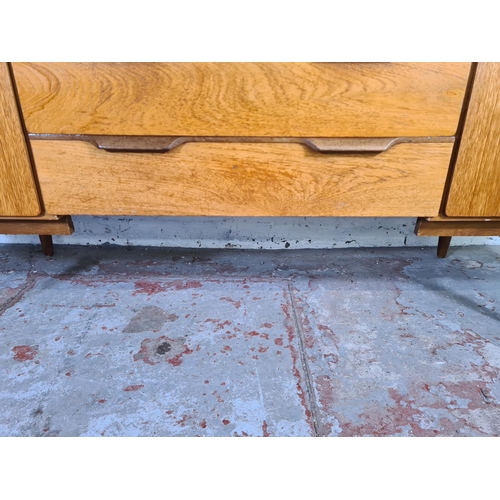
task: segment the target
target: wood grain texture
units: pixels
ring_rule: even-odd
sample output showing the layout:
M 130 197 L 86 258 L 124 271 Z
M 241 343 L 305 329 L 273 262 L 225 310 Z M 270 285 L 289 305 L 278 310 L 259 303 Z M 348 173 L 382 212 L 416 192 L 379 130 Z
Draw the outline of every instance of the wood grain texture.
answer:
M 0 216 L 34 216 L 40 214 L 41 210 L 25 139 L 14 93 L 7 63 L 0 63 Z
M 433 222 L 451 222 L 456 221 L 463 222 L 465 219 L 462 217 L 450 217 L 443 215 L 439 215 L 439 214 L 435 217 L 433 217 L 427 218 L 428 221 Z M 495 218 L 473 217 L 467 217 L 466 221 L 467 220 L 469 221 L 480 222 L 484 222 L 494 220 L 498 220 Z
M 73 233 L 74 229 L 71 217 L 65 216 L 57 220 L 42 220 L 38 219 L 18 220 L 0 220 L 0 234 L 24 234 L 47 235 L 69 235 Z
M 57 220 L 61 218 L 61 216 L 50 214 L 45 214 L 45 213 L 40 215 L 32 217 L 31 216 L 29 220 L 35 220 L 33 221 L 42 220 L 48 220 L 52 221 Z M 8 217 L 0 216 L 0 221 L 7 220 L 7 221 L 14 220 L 19 220 L 24 221 L 26 220 L 26 216 L 12 216 Z
M 451 183 L 445 212 L 447 216 L 468 217 L 500 217 L 500 63 L 479 63 L 477 69 L 466 119 Z
M 343 137 L 450 136 L 455 134 L 471 63 L 14 63 L 14 71 L 28 131 L 32 133 L 126 135 L 208 136 Z
M 447 237 L 460 236 L 500 236 L 500 221 L 471 221 L 467 220 L 447 222 L 434 222 L 419 218 L 415 228 L 415 234 L 418 236 L 443 236 Z
M 451 143 L 400 144 L 381 154 L 320 154 L 298 144 L 186 144 L 167 154 L 125 153 L 109 153 L 84 142 L 70 141 L 32 141 L 43 198 L 48 212 L 55 213 L 108 215 L 196 215 L 219 216 L 434 216 L 438 213 L 452 147 Z

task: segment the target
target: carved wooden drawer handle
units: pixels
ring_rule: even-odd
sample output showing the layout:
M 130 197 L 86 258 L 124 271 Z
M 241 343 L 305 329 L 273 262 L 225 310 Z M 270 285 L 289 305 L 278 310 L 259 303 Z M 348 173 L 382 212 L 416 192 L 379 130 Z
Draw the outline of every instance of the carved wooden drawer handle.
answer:
M 145 153 L 166 153 L 183 144 L 196 142 L 201 143 L 295 143 L 304 145 L 317 152 L 326 153 L 379 153 L 389 150 L 392 146 L 402 143 L 434 143 L 453 142 L 455 137 L 408 137 L 386 138 L 308 138 L 274 137 L 196 136 L 121 136 L 42 134 L 28 134 L 31 140 L 72 140 L 88 142 L 100 149 L 110 152 Z

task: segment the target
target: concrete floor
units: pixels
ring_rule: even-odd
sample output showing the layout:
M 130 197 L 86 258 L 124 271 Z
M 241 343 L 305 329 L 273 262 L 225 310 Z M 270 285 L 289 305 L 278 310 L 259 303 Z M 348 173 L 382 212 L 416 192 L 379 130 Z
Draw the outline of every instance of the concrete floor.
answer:
M 29 245 L 0 246 L 0 436 L 493 436 L 500 435 L 500 312 L 495 309 L 500 300 L 500 246 L 452 248 L 446 260 L 437 259 L 433 248 L 257 251 L 227 250 L 171 250 L 152 248 L 58 246 L 54 258 L 44 257 L 38 247 Z

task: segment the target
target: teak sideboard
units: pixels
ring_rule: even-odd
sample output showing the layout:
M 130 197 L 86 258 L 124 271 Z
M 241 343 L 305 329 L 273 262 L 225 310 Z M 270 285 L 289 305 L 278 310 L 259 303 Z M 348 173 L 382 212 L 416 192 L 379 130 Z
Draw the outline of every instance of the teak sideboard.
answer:
M 416 217 L 416 235 L 439 236 L 438 255 L 444 258 L 453 235 L 500 235 L 500 63 L 0 63 L 0 234 L 39 234 L 45 254 L 52 254 L 52 234 L 72 234 L 71 215 L 256 216 L 297 216 Z

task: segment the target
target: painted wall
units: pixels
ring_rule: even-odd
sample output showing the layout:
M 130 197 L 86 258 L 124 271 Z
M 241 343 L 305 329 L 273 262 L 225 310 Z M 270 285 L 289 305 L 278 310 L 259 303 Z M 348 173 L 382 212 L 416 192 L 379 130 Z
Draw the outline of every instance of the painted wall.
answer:
M 74 216 L 75 233 L 70 236 L 55 236 L 54 243 L 61 244 L 101 245 L 106 243 L 124 245 L 207 248 L 279 249 L 290 248 L 320 248 L 426 246 L 436 246 L 437 237 L 417 237 L 413 234 L 416 218 L 332 218 L 328 217 L 312 218 L 299 217 L 279 218 L 263 217 L 109 217 Z M 500 237 L 455 237 L 451 245 L 500 245 Z M 0 235 L 0 243 L 38 243 L 38 236 Z

